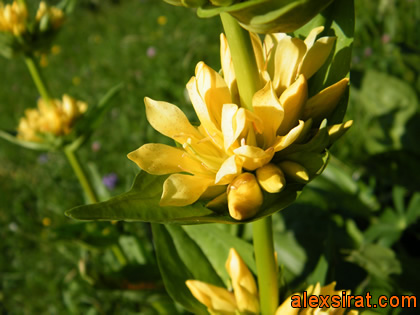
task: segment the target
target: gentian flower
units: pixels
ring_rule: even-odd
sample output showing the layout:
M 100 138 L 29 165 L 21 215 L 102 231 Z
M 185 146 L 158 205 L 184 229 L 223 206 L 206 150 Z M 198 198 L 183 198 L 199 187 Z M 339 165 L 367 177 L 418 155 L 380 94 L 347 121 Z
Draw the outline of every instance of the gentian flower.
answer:
M 308 99 L 308 79 L 320 68 L 329 55 L 334 39 L 329 37 L 315 40 L 321 29 L 317 28 L 311 32 L 305 41 L 282 34 L 268 35 L 264 44 L 253 34 L 254 48 L 261 78 L 264 83 L 263 88 L 255 93 L 252 101 L 253 111 L 241 107 L 235 76 L 227 43 L 222 35 L 221 53 L 222 75 L 201 62 L 196 67 L 195 74 L 186 85 L 190 99 L 201 124 L 197 126 L 192 125 L 182 111 L 173 104 L 145 98 L 147 120 L 157 131 L 179 143 L 177 148 L 162 144 L 146 144 L 128 155 L 140 168 L 153 175 L 171 174 L 164 183 L 160 206 L 186 206 L 199 200 L 207 200 L 207 207 L 216 211 L 228 210 L 232 218 L 239 220 L 251 218 L 257 214 L 264 200 L 264 194 L 274 194 L 283 190 L 288 183 L 306 184 L 324 169 L 328 154 L 326 148 L 350 127 L 351 122 L 329 126 L 324 119 L 331 114 L 347 87 L 348 79 L 344 79 Z
M 26 31 L 26 24 L 28 13 L 26 8 L 27 7 L 18 2 L 14 1 L 12 2 L 14 3 L 5 5 L 0 1 L 0 32 L 9 32 L 15 36 L 19 36 Z
M 258 297 L 259 296 L 257 286 L 254 277 L 235 249 L 231 248 L 226 264 L 226 269 L 231 279 L 233 292 L 227 290 L 198 280 L 187 280 L 186 284 L 193 296 L 199 301 L 206 306 L 210 314 L 222 314 L 226 315 L 231 314 L 259 314 L 260 307 Z M 343 314 L 347 309 L 342 307 L 336 308 L 306 308 L 292 307 L 292 296 L 303 296 L 297 293 L 288 297 L 277 309 L 275 315 L 323 314 Z M 306 290 L 308 296 L 312 295 L 321 296 L 334 295 L 343 296 L 343 290 L 335 291 L 335 281 L 330 284 L 321 288 L 319 283 L 309 286 Z M 347 314 L 354 315 L 358 315 L 358 311 L 350 310 Z M 331 298 L 328 298 L 328 305 L 331 306 Z M 346 295 L 350 294 L 350 290 L 346 290 Z
M 87 104 L 84 102 L 76 100 L 68 95 L 64 94 L 62 100 L 54 99 L 47 103 L 42 97 L 38 101 L 38 109 L 27 109 L 25 112 L 25 117 L 21 118 L 18 128 L 18 138 L 26 141 L 39 142 L 43 142 L 45 137 L 49 135 L 58 136 L 66 135 L 70 133 L 75 122 L 87 109 Z

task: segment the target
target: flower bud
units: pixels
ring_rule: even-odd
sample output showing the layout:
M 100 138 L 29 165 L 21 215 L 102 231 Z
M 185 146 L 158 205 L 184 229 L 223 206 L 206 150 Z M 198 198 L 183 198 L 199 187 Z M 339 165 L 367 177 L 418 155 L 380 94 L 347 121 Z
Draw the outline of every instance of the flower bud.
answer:
M 222 288 L 196 280 L 187 280 L 186 284 L 189 289 L 194 297 L 208 308 L 208 311 L 222 313 L 220 312 L 235 313 L 236 307 L 237 307 L 234 295 L 230 292 L 223 288 Z
M 304 168 L 301 164 L 291 161 L 283 161 L 279 163 L 279 166 L 286 175 L 292 179 L 300 183 L 305 183 L 309 182 L 309 174 L 305 167 Z
M 258 182 L 262 188 L 266 191 L 270 193 L 277 193 L 281 191 L 285 186 L 286 182 L 283 171 L 275 165 L 271 163 L 262 166 L 256 170 L 256 174 Z
M 231 279 L 234 293 L 238 308 L 239 311 L 245 313 L 259 313 L 259 308 L 258 293 L 256 283 L 254 278 L 250 271 L 234 248 L 230 248 L 229 256 L 226 262 L 226 269 Z
M 263 202 L 263 196 L 262 192 L 254 175 L 250 173 L 246 172 L 240 175 L 230 183 L 227 191 L 228 193 L 228 207 L 231 217 L 237 220 L 244 220 L 253 217 L 259 210 Z

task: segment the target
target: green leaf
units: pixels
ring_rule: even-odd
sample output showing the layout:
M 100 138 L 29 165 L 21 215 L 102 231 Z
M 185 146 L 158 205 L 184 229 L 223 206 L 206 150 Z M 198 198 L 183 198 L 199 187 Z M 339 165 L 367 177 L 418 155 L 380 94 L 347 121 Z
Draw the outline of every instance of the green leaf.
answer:
M 194 298 L 185 284 L 185 281 L 191 279 L 195 279 L 194 275 L 190 269 L 186 265 L 177 250 L 177 248 L 174 242 L 173 236 L 177 237 L 177 236 L 173 229 L 172 236 L 164 225 L 154 224 L 152 226 L 153 235 L 156 247 L 157 260 L 166 289 L 171 297 L 187 309 L 195 314 L 207 314 L 204 306 Z M 197 261 L 194 269 L 197 273 L 201 266 L 200 261 Z M 191 242 L 185 243 L 185 249 L 187 249 Z M 182 231 L 178 230 L 178 234 L 182 237 Z M 198 249 L 193 247 L 193 251 Z
M 200 201 L 193 204 L 182 207 L 177 207 L 171 206 L 165 207 L 161 207 L 159 203 L 163 188 L 163 183 L 168 176 L 159 176 L 151 175 L 145 172 L 140 172 L 136 178 L 132 189 L 128 192 L 115 197 L 105 202 L 76 207 L 67 211 L 66 215 L 72 218 L 82 220 L 115 220 L 140 221 L 158 223 L 196 224 L 207 223 L 226 223 L 233 224 L 250 222 L 269 215 L 283 209 L 295 201 L 304 186 L 297 184 L 289 184 L 283 192 L 276 194 L 265 194 L 262 209 L 256 216 L 248 220 L 241 221 L 237 221 L 230 217 L 227 211 L 221 213 L 212 211 L 204 206 L 205 203 Z
M 253 250 L 252 245 L 243 240 L 232 235 L 217 224 L 194 226 L 164 225 L 152 224 L 153 233 L 156 246 L 158 261 L 162 276 L 168 293 L 178 302 L 191 311 L 193 311 L 190 299 L 191 295 L 184 282 L 190 279 L 198 280 L 215 285 L 219 287 L 226 287 L 230 286 L 230 279 L 225 267 L 230 248 L 235 248 L 250 270 L 256 273 L 256 267 L 253 255 Z
M 253 0 L 248 1 L 235 1 L 234 5 L 224 6 L 218 6 L 210 4 L 206 4 L 198 8 L 197 13 L 199 17 L 211 17 L 224 12 L 228 12 L 239 21 L 242 27 L 252 32 L 261 33 L 292 32 L 306 23 L 314 17 L 319 12 L 330 4 L 334 0 L 273 0 L 269 1 Z
M 10 142 L 23 147 L 34 150 L 45 151 L 49 151 L 53 149 L 50 145 L 46 143 L 42 143 L 27 141 L 21 140 L 19 139 L 15 136 L 10 133 L 6 132 L 7 131 L 0 130 L 0 137 Z
M 197 243 L 220 277 L 228 285 L 230 280 L 226 270 L 225 265 L 230 248 L 235 248 L 241 257 L 252 272 L 256 275 L 256 267 L 253 255 L 253 246 L 245 241 L 234 236 L 220 227 L 221 225 L 213 224 L 211 225 L 189 226 L 183 226 L 184 231 Z

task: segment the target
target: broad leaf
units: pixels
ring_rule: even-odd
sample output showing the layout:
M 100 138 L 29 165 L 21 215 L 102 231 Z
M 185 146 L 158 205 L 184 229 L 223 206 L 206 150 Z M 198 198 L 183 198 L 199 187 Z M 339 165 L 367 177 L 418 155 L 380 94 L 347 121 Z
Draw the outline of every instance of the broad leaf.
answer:
M 226 270 L 225 266 L 230 248 L 235 248 L 250 270 L 255 273 L 256 268 L 253 254 L 252 245 L 232 235 L 221 228 L 216 224 L 195 226 L 162 225 L 154 224 L 152 226 L 159 266 L 166 288 L 173 299 L 191 311 L 197 313 L 195 301 L 185 284 L 185 280 L 198 280 L 221 287 L 227 288 L 230 284 L 230 280 Z
M 161 223 L 196 224 L 207 223 L 229 223 L 231 224 L 249 222 L 272 214 L 283 209 L 295 201 L 303 186 L 298 184 L 289 184 L 284 191 L 278 194 L 265 194 L 262 209 L 254 218 L 244 221 L 237 221 L 230 217 L 227 210 L 222 213 L 212 211 L 204 206 L 205 203 L 200 201 L 188 206 L 180 207 L 169 206 L 165 207 L 161 207 L 159 203 L 162 192 L 163 183 L 167 176 L 157 176 L 151 175 L 145 172 L 140 172 L 137 176 L 132 189 L 128 192 L 115 197 L 105 202 L 77 207 L 65 212 L 69 217 L 81 220 L 115 220 L 138 221 Z
M 176 301 L 184 306 L 188 310 L 195 314 L 207 314 L 204 306 L 194 298 L 185 284 L 185 280 L 194 279 L 194 275 L 187 267 L 177 251 L 172 237 L 164 225 L 154 224 L 152 227 L 153 235 L 157 250 L 157 258 L 159 267 L 166 289 L 171 297 Z

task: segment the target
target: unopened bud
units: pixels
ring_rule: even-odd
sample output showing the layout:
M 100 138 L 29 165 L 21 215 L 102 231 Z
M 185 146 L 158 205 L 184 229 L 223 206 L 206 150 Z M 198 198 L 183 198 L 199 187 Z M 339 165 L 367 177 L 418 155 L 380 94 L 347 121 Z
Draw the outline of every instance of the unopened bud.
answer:
M 208 308 L 211 312 L 220 312 L 235 313 L 236 307 L 236 303 L 234 295 L 230 292 L 223 288 L 222 288 L 196 280 L 187 280 L 186 284 L 189 289 L 194 297 Z
M 238 307 L 238 311 L 248 314 L 248 313 L 257 314 L 259 313 L 259 304 L 257 288 L 255 280 L 252 274 L 248 268 L 235 249 L 231 248 L 229 254 L 229 256 L 226 262 L 226 269 L 231 279 L 234 293 Z
M 228 206 L 231 217 L 237 220 L 242 220 L 253 217 L 259 210 L 263 202 L 263 196 L 262 192 L 254 175 L 250 173 L 246 172 L 239 175 L 236 179 L 232 181 L 228 188 Z
M 304 168 L 301 164 L 291 161 L 283 161 L 279 163 L 279 166 L 286 175 L 292 179 L 298 182 L 303 183 L 307 183 L 309 180 L 309 174 L 305 167 Z
M 281 191 L 285 186 L 286 182 L 283 171 L 275 165 L 271 163 L 262 166 L 256 170 L 256 174 L 258 182 L 262 188 L 266 191 L 270 193 L 277 193 Z

